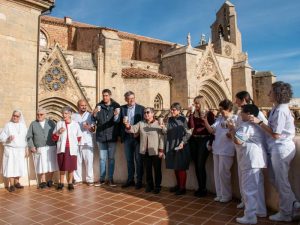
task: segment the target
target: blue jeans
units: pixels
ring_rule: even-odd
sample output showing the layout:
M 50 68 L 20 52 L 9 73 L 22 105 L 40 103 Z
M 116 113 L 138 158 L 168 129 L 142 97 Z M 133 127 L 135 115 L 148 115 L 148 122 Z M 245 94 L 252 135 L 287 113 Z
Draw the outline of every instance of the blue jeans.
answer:
M 106 163 L 108 157 L 108 172 L 109 172 L 108 176 L 109 180 L 113 180 L 113 176 L 115 167 L 115 156 L 116 146 L 116 142 L 97 142 L 99 151 L 100 151 L 100 158 L 99 156 L 100 162 L 100 181 L 105 181 L 106 173 Z
M 125 139 L 124 144 L 125 154 L 127 162 L 128 177 L 127 182 L 129 182 L 134 181 L 135 167 L 136 169 L 136 183 L 141 184 L 142 184 L 143 170 L 143 163 L 141 155 L 139 152 L 140 148 L 139 150 L 140 145 L 138 141 L 134 138 L 133 137 L 129 137 Z M 134 162 L 135 160 L 135 164 Z

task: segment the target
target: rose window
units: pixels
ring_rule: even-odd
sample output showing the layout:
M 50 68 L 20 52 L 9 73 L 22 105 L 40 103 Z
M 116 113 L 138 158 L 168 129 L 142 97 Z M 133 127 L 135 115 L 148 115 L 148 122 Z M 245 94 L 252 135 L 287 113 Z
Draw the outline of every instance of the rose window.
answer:
M 52 63 L 50 68 L 46 71 L 46 75 L 44 77 L 44 82 L 46 87 L 51 91 L 57 91 L 63 89 L 68 79 L 66 74 L 62 68 L 58 59 L 55 59 Z

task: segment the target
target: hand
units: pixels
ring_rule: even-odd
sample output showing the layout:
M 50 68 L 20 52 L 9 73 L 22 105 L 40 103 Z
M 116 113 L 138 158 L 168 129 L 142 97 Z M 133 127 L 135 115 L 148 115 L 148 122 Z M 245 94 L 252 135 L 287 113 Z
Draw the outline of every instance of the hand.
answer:
M 15 138 L 15 136 L 14 135 L 10 135 L 7 140 L 8 142 L 12 142 Z
M 257 124 L 261 122 L 261 120 L 260 120 L 256 117 L 252 115 L 249 115 L 249 121 L 253 123 Z
M 85 130 L 89 130 L 91 126 L 87 123 L 85 122 L 83 123 L 83 127 Z
M 65 130 L 66 129 L 62 127 L 58 130 L 57 134 L 58 132 L 58 135 L 62 134 Z
M 228 121 L 227 124 L 228 129 L 231 130 L 235 130 L 235 125 L 232 121 Z
M 196 108 L 192 105 L 188 107 L 188 111 L 190 114 L 194 113 L 195 109 Z
M 120 114 L 120 108 L 115 108 L 114 112 L 114 116 L 116 116 Z
M 164 158 L 164 153 L 163 152 L 159 152 L 158 157 L 160 158 Z
M 212 150 L 212 145 L 208 144 L 207 146 L 207 150 L 210 151 Z
M 226 133 L 227 138 L 232 139 L 232 134 L 229 132 Z
M 130 123 L 128 122 L 124 122 L 125 128 L 128 129 L 130 128 Z
M 184 146 L 184 144 L 182 143 L 180 143 L 177 148 L 180 150 L 182 150 Z
M 35 147 L 31 147 L 30 150 L 33 154 L 34 153 L 37 151 Z
M 97 113 L 100 111 L 98 107 L 96 107 L 93 111 L 93 116 L 96 117 Z

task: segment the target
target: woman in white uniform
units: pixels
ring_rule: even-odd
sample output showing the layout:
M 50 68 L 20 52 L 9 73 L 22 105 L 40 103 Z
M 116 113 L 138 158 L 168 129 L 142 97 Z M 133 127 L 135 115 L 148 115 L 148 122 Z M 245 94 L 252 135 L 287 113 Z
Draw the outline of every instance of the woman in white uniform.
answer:
M 0 134 L 0 142 L 2 142 L 4 146 L 3 163 L 2 167 L 3 172 L 3 176 L 8 179 L 8 191 L 10 192 L 15 191 L 15 188 L 20 189 L 25 188 L 19 183 L 19 178 L 25 175 L 26 168 L 25 165 L 25 158 L 27 150 L 26 147 L 27 147 L 26 138 L 27 130 L 25 122 L 21 110 L 14 110 L 12 114 L 11 120 L 6 124 L 4 128 Z
M 254 104 L 254 103 L 250 95 L 247 91 L 242 91 L 237 93 L 235 97 L 236 97 L 235 102 L 238 107 L 241 107 L 247 104 Z M 242 197 L 241 199 L 241 203 L 237 205 L 237 208 L 244 208 L 243 193 L 240 176 L 241 177 L 240 159 L 241 155 L 240 156 L 240 151 L 236 151 L 237 158 L 238 168 L 239 183 L 240 193 Z M 259 198 L 261 198 L 263 203 L 265 201 L 264 188 L 264 179 L 262 171 L 260 169 L 259 178 L 259 189 L 258 194 Z M 267 213 L 265 206 L 266 205 L 257 205 L 257 216 L 262 217 L 266 217 Z M 268 124 L 268 122 L 266 118 L 263 113 L 260 110 L 257 117 L 266 124 Z M 235 130 L 237 130 L 242 122 L 242 119 L 240 113 L 238 113 L 237 124 L 236 122 Z M 267 149 L 266 144 L 265 137 L 262 141 L 262 145 L 264 152 Z M 258 131 L 262 137 L 266 135 L 262 129 L 258 129 Z
M 290 164 L 295 155 L 295 145 L 293 141 L 295 134 L 295 130 L 294 119 L 289 109 L 288 104 L 293 94 L 290 84 L 279 81 L 272 84 L 272 86 L 268 96 L 269 96 L 270 100 L 274 105 L 270 113 L 269 119 L 267 124 L 258 118 L 253 118 L 252 121 L 260 126 L 268 135 L 267 141 L 270 166 L 269 164 L 270 172 L 270 180 L 278 192 L 279 194 L 279 212 L 269 217 L 270 220 L 275 221 L 281 221 L 288 222 L 292 220 L 293 204 L 297 201 L 289 183 L 288 175 Z
M 237 116 L 232 114 L 233 103 L 230 100 L 226 99 L 219 103 L 219 108 L 221 115 L 216 120 L 213 125 L 210 126 L 206 118 L 205 119 L 205 125 L 208 131 L 214 134 L 215 138 L 212 144 L 213 155 L 214 167 L 214 176 L 216 192 L 216 196 L 214 200 L 219 202 L 226 203 L 232 199 L 231 174 L 230 170 L 232 166 L 235 152 L 235 147 L 232 141 L 229 131 L 228 126 L 228 122 L 235 123 L 237 119 Z

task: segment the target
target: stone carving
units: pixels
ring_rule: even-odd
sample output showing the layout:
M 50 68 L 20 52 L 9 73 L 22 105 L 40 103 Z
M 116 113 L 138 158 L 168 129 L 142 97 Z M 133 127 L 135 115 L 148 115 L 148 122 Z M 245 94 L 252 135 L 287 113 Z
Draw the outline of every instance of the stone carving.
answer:
M 230 46 L 228 45 L 226 45 L 224 49 L 226 55 L 229 56 L 232 54 L 232 50 Z
M 191 46 L 191 37 L 190 33 L 188 33 L 187 38 L 187 46 Z

